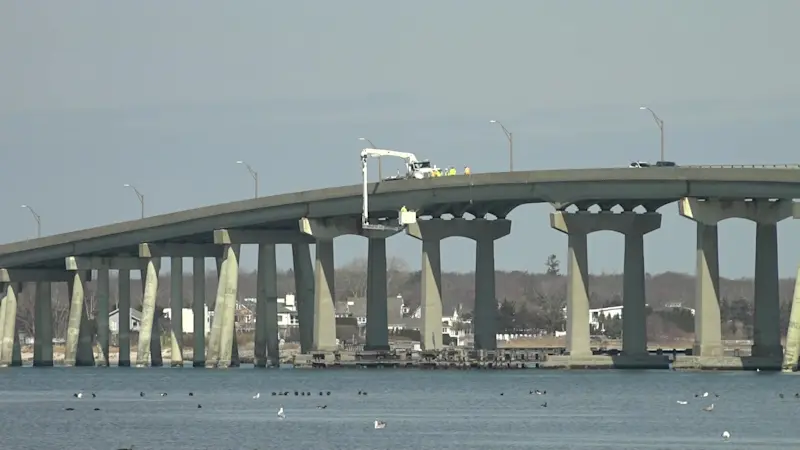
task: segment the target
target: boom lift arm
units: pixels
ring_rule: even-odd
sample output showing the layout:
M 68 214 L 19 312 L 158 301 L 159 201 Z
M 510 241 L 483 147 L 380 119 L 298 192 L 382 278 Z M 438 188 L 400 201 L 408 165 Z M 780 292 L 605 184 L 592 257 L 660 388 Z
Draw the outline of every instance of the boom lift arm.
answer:
M 413 172 L 413 164 L 418 162 L 416 156 L 411 153 L 380 149 L 364 148 L 361 153 L 362 177 L 363 188 L 362 207 L 362 229 L 375 229 L 386 230 L 393 229 L 399 231 L 407 224 L 416 222 L 416 212 L 400 211 L 398 218 L 398 227 L 369 224 L 368 201 L 368 185 L 367 162 L 369 157 L 393 156 L 405 159 L 407 167 L 407 176 Z

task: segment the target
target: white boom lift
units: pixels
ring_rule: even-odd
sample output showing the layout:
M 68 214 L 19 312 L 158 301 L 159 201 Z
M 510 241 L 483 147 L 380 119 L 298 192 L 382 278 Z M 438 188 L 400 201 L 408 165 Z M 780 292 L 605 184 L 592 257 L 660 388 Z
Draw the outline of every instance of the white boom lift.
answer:
M 363 188 L 362 217 L 362 229 L 383 230 L 388 230 L 401 231 L 407 224 L 416 223 L 416 212 L 403 209 L 398 212 L 398 217 L 397 226 L 392 225 L 370 224 L 369 220 L 368 197 L 368 185 L 367 162 L 369 157 L 395 156 L 405 159 L 407 167 L 407 172 L 405 178 L 415 178 L 420 179 L 430 177 L 433 170 L 428 161 L 419 161 L 414 154 L 410 153 L 382 149 L 364 148 L 361 153 L 362 177 Z

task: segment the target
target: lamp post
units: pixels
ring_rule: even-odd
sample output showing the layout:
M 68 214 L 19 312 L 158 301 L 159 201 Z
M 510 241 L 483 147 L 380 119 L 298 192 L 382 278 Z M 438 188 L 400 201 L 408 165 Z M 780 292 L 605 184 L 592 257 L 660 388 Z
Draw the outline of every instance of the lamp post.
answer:
M 145 207 L 144 196 L 135 186 L 126 183 L 122 186 L 124 187 L 131 188 L 135 193 L 138 199 L 139 199 L 141 211 L 141 218 L 144 219 L 145 215 L 144 209 Z
M 382 159 L 379 155 L 378 158 L 378 166 L 379 182 L 383 179 L 382 174 Z M 361 138 L 357 138 L 361 141 L 366 141 L 371 147 L 372 148 L 377 148 L 372 141 L 364 137 L 359 137 Z
M 28 209 L 33 216 L 37 223 L 37 238 L 41 237 L 41 216 L 30 206 L 26 204 L 24 204 L 20 207 Z
M 506 136 L 508 140 L 509 144 L 509 157 L 510 171 L 512 172 L 514 171 L 513 166 L 513 133 L 508 130 L 503 124 L 498 121 L 493 119 L 488 122 L 491 123 L 495 123 L 499 125 Z
M 252 168 L 249 164 L 241 160 L 236 161 L 237 165 L 238 164 L 244 165 L 254 180 L 254 198 L 258 198 L 258 184 L 259 182 L 258 177 L 258 173 L 254 170 Z
M 660 161 L 665 161 L 664 136 L 664 121 L 650 108 L 646 106 L 640 106 L 639 110 L 645 110 L 649 111 L 652 115 L 656 123 L 660 130 Z

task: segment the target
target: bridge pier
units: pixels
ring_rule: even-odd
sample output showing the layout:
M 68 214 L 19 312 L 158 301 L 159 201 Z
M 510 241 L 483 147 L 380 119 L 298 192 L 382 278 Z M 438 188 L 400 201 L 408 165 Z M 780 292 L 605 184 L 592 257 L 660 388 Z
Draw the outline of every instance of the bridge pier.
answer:
M 0 320 L 2 320 L 2 329 L 0 347 L 0 367 L 6 367 L 13 366 L 16 358 L 14 358 L 14 346 L 16 331 L 17 306 L 18 302 L 17 296 L 22 290 L 22 286 L 18 283 L 8 282 L 1 285 L 2 292 L 2 305 L 0 305 Z
M 156 299 L 158 289 L 160 264 L 161 258 L 144 258 L 143 262 L 144 266 L 141 270 L 141 276 L 143 287 L 142 314 L 139 334 L 136 367 L 145 367 L 149 365 L 158 367 L 162 365 L 160 339 L 156 339 L 160 334 L 155 333 L 156 341 L 159 341 L 157 346 L 151 345 L 154 341 L 154 329 L 158 330 L 158 324 L 155 317 Z
M 206 286 L 205 257 L 194 256 L 193 259 L 193 270 L 192 274 L 193 286 L 193 304 L 192 302 L 194 339 L 193 346 L 193 367 L 205 367 L 206 363 L 205 356 L 206 322 L 205 312 L 206 310 Z
M 551 227 L 568 235 L 567 334 L 567 351 L 570 357 L 591 357 L 589 319 L 589 279 L 587 241 L 588 234 L 598 231 L 615 231 L 625 236 L 625 253 L 623 283 L 623 355 L 637 358 L 647 356 L 646 308 L 643 239 L 644 235 L 658 229 L 661 223 L 661 215 L 657 213 L 642 213 L 628 212 L 618 213 L 608 212 L 592 213 L 585 211 L 573 213 L 559 211 L 550 214 Z
M 130 276 L 130 269 L 118 269 L 118 346 L 119 350 L 118 361 L 118 367 L 130 367 L 131 363 L 130 330 L 131 293 Z
M 359 234 L 360 228 L 358 220 L 315 219 L 303 218 L 299 220 L 299 231 L 316 239 L 316 257 L 314 274 L 315 282 L 315 288 L 313 322 L 313 338 L 312 351 L 319 352 L 332 352 L 338 349 L 336 338 L 336 326 L 334 296 L 335 292 L 334 249 L 333 240 L 337 237 L 349 234 Z
M 427 220 L 418 220 L 417 223 L 408 225 L 406 232 L 410 236 L 422 241 L 422 291 L 421 295 L 422 321 L 421 339 L 423 350 L 437 350 L 443 348 L 442 335 L 441 264 L 440 242 L 449 237 L 464 237 L 474 240 L 476 244 L 475 314 L 473 320 L 475 331 L 475 348 L 479 350 L 492 350 L 497 348 L 496 339 L 497 304 L 495 289 L 494 252 L 494 241 L 509 234 L 511 227 L 511 221 L 504 219 L 475 219 L 469 220 L 461 218 L 447 220 L 438 218 Z
M 293 250 L 297 305 L 300 318 L 301 352 L 310 351 L 312 340 L 312 319 L 308 316 L 313 313 L 313 271 L 310 260 L 310 252 L 307 244 L 315 241 L 311 237 L 296 231 L 260 229 L 222 229 L 214 231 L 214 242 L 219 245 L 244 244 L 255 244 L 259 245 L 258 261 L 257 295 L 256 314 L 255 367 L 278 366 L 280 361 L 277 291 L 277 266 L 275 253 L 277 244 L 291 244 Z
M 218 283 L 211 334 L 209 340 L 206 364 L 213 367 L 224 368 L 230 367 L 232 362 L 233 348 L 235 340 L 235 321 L 236 301 L 238 293 L 238 277 L 240 244 L 224 244 L 222 258 L 217 260 Z
M 752 357 L 778 361 L 783 353 L 779 327 L 780 310 L 778 289 L 779 283 L 778 262 L 777 223 L 792 216 L 792 200 L 760 200 L 744 201 L 701 200 L 693 198 L 682 198 L 679 203 L 679 214 L 697 223 L 697 259 L 695 331 L 694 355 L 705 357 L 723 357 L 719 298 L 718 223 L 729 218 L 740 218 L 750 220 L 756 223 L 755 289 Z
M 53 366 L 53 326 L 52 303 L 52 286 L 50 281 L 40 281 L 36 282 L 35 293 L 35 302 L 34 321 L 35 325 L 34 348 L 34 356 L 33 365 L 36 367 L 49 367 Z
M 388 327 L 388 300 L 386 239 L 400 232 L 399 231 L 387 230 L 363 230 L 362 234 L 368 239 L 367 278 L 367 317 L 365 350 L 372 351 L 386 351 L 390 350 Z
M 99 349 L 99 358 L 96 365 L 105 367 L 109 366 L 109 353 L 110 349 L 109 328 L 109 310 L 110 288 L 110 276 L 109 269 L 97 269 L 97 276 L 96 296 L 97 300 L 97 312 L 95 318 L 95 322 L 97 329 L 97 337 Z M 89 339 L 90 347 L 92 338 L 90 334 Z

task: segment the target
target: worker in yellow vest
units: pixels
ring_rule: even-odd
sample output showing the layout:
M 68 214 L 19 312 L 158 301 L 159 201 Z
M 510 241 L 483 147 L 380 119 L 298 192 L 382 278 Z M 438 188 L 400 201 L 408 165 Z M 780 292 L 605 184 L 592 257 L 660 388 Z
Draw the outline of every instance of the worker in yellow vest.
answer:
M 469 167 L 467 165 L 464 169 L 464 174 L 467 175 L 471 175 L 471 171 Z
M 452 176 L 457 175 L 457 172 L 455 168 L 453 167 L 452 166 L 449 170 L 448 175 Z

